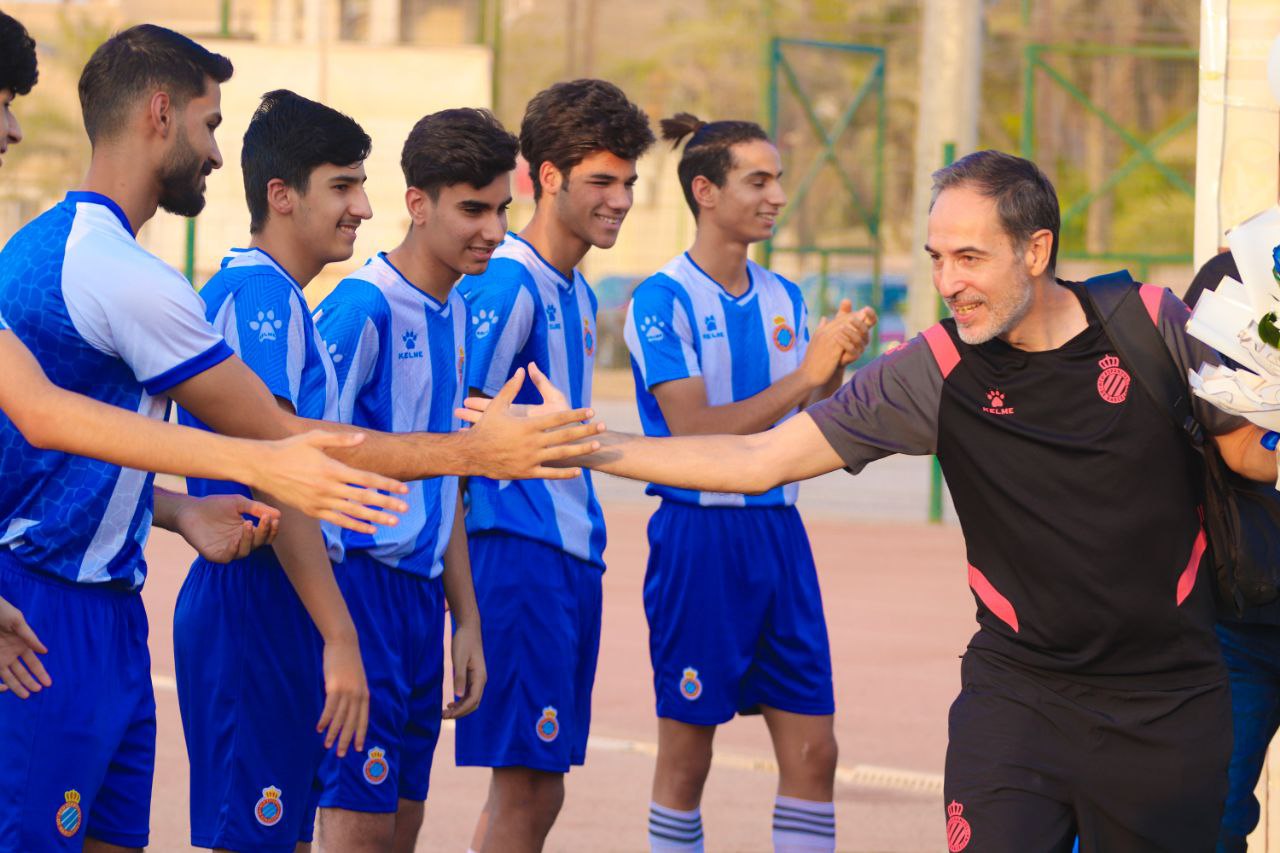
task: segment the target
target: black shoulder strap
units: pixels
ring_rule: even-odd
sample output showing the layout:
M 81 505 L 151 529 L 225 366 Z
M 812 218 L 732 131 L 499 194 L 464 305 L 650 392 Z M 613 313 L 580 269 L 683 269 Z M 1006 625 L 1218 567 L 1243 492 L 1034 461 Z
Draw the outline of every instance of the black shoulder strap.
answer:
M 1192 446 L 1198 449 L 1203 445 L 1203 431 L 1193 415 L 1188 386 L 1156 325 L 1148 314 L 1139 294 L 1140 285 L 1135 283 L 1127 271 L 1119 271 L 1089 279 L 1084 284 L 1084 291 L 1100 320 L 1106 334 L 1134 375 L 1138 383 L 1160 410 L 1169 414 L 1176 428 L 1185 434 Z

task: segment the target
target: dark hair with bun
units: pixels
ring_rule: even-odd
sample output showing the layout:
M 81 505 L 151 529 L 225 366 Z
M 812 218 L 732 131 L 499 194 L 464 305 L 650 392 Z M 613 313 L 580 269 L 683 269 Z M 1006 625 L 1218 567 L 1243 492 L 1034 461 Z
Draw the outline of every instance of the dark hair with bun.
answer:
M 663 139 L 671 141 L 674 150 L 685 137 L 689 137 L 678 167 L 678 176 L 687 202 L 696 219 L 700 209 L 693 195 L 692 184 L 695 177 L 701 175 L 718 187 L 723 187 L 733 163 L 731 148 L 738 144 L 758 140 L 769 141 L 769 137 L 760 125 L 753 122 L 733 120 L 706 122 L 687 112 L 680 112 L 670 118 L 663 119 L 660 124 Z

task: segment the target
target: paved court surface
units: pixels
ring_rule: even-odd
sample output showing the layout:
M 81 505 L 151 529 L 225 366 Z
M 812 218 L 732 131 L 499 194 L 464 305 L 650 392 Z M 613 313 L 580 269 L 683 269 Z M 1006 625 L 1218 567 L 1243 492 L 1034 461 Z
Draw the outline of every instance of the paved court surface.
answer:
M 820 572 L 834 658 L 841 753 L 837 803 L 840 850 L 909 853 L 945 850 L 940 782 L 946 735 L 946 710 L 958 687 L 958 657 L 973 629 L 973 602 L 964 580 L 963 542 L 955 524 L 924 524 L 929 460 L 892 458 L 875 464 L 857 479 L 840 472 L 807 485 L 801 501 Z M 569 774 L 566 806 L 547 846 L 552 851 L 643 851 L 656 730 L 641 591 L 646 553 L 644 526 L 656 503 L 635 484 L 600 477 L 599 486 L 609 527 L 601 656 L 594 703 L 593 739 L 585 766 Z M 192 552 L 176 537 L 157 530 L 149 547 L 150 575 L 144 594 L 150 614 L 159 721 L 158 767 L 153 805 L 153 851 L 188 851 L 186 759 L 172 678 L 172 608 Z M 717 734 L 717 758 L 703 807 L 708 851 L 767 851 L 775 780 L 766 730 L 758 717 L 732 721 Z M 463 852 L 487 788 L 487 770 L 454 768 L 452 732 L 446 728 L 438 749 L 420 850 Z M 615 428 L 635 429 L 631 403 L 600 404 L 600 417 Z

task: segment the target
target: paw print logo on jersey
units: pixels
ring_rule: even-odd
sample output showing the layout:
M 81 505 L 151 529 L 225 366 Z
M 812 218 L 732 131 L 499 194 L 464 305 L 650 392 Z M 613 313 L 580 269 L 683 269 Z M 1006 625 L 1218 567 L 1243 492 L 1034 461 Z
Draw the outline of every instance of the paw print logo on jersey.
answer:
M 389 765 L 385 758 L 385 750 L 379 746 L 370 749 L 362 770 L 365 781 L 372 785 L 380 785 L 385 782 L 389 774 Z
M 327 345 L 326 350 L 330 356 L 332 361 L 335 365 L 341 363 L 344 359 L 344 354 L 337 352 L 337 343 L 331 343 Z
M 58 832 L 64 837 L 70 838 L 76 834 L 82 823 L 82 809 L 80 804 L 81 796 L 77 790 L 72 789 L 64 792 L 64 803 L 60 805 L 55 816 L 55 820 Z
M 794 348 L 797 338 L 794 330 L 782 315 L 776 315 L 773 319 L 774 326 L 772 337 L 775 347 L 782 352 L 787 352 Z
M 1006 405 L 1008 395 L 996 388 L 992 388 L 987 391 L 986 397 L 989 405 L 981 407 L 983 412 L 994 415 L 1010 415 L 1014 414 L 1014 408 Z
M 583 319 L 583 333 L 584 349 L 586 356 L 591 357 L 594 353 L 594 338 L 588 321 Z
M 665 322 L 654 316 L 647 316 L 643 318 L 640 327 L 640 333 L 647 340 L 652 343 L 661 342 L 665 337 Z
M 481 309 L 479 312 L 472 316 L 471 321 L 473 328 L 473 332 L 476 339 L 484 339 L 491 332 L 498 322 L 498 316 L 495 310 L 489 309 Z
M 417 343 L 417 334 L 411 330 L 406 330 L 402 336 L 402 340 L 407 350 L 415 350 Z
M 282 818 L 284 811 L 280 788 L 273 786 L 262 789 L 262 796 L 255 805 L 255 817 L 258 823 L 268 827 L 276 825 Z
M 949 853 L 960 853 L 966 849 L 971 839 L 972 835 L 970 824 L 963 816 L 964 806 L 953 800 L 947 807 L 948 818 L 946 826 L 948 849 Z
M 561 729 L 557 719 L 558 710 L 550 705 L 542 709 L 541 716 L 537 722 L 535 729 L 538 738 L 547 744 L 556 740 Z
M 683 672 L 679 687 L 681 696 L 686 700 L 691 701 L 696 701 L 702 695 L 703 689 L 702 684 L 698 676 L 698 670 L 691 667 L 686 667 Z
M 1119 404 L 1126 400 L 1131 381 L 1130 374 L 1119 366 L 1120 362 L 1116 356 L 1108 354 L 1097 363 L 1103 369 L 1097 381 L 1097 390 L 1103 400 L 1112 404 Z
M 277 340 L 276 331 L 282 327 L 282 321 L 276 318 L 274 310 L 270 309 L 264 312 L 258 311 L 255 320 L 251 320 L 248 325 L 250 329 L 257 332 L 259 343 L 270 342 Z

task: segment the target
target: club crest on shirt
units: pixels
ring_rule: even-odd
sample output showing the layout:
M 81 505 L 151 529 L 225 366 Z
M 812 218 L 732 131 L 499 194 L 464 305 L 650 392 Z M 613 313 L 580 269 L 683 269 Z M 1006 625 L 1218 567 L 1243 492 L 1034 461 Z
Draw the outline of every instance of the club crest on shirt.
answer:
M 1104 401 L 1113 404 L 1119 404 L 1126 400 L 1131 381 L 1130 374 L 1119 366 L 1121 361 L 1115 356 L 1109 353 L 1097 363 L 1103 369 L 1097 381 L 1097 389 L 1100 396 Z
M 960 853 L 965 850 L 971 840 L 972 832 L 969 823 L 962 815 L 965 806 L 953 800 L 947 807 L 948 818 L 946 828 L 949 853 Z
M 255 805 L 255 817 L 258 823 L 268 827 L 276 825 L 282 818 L 284 810 L 281 798 L 281 790 L 273 785 L 262 789 L 262 796 Z
M 465 375 L 464 367 L 465 363 L 465 347 L 459 344 L 458 350 L 457 368 L 460 383 Z
M 776 315 L 773 319 L 774 326 L 772 336 L 774 344 L 779 351 L 787 352 L 794 348 L 796 341 L 796 335 L 794 330 L 782 315 Z
M 402 336 L 402 341 L 406 349 L 396 355 L 398 359 L 418 359 L 423 357 L 423 352 L 417 348 L 417 343 L 418 333 L 412 330 L 406 330 Z
M 588 321 L 583 319 L 583 337 L 585 354 L 589 357 L 594 354 L 594 338 Z
M 558 736 L 560 728 L 557 718 L 558 710 L 550 705 L 542 709 L 541 716 L 537 722 L 535 730 L 539 739 L 547 743 L 553 742 Z
M 364 778 L 370 785 L 381 785 L 388 778 L 389 765 L 385 758 L 385 749 L 378 747 L 369 749 L 368 757 L 363 766 L 362 770 Z
M 701 697 L 703 688 L 702 684 L 698 676 L 698 670 L 692 667 L 686 667 L 683 672 L 679 687 L 681 696 L 686 700 L 691 701 L 695 701 Z
M 55 819 L 58 832 L 64 837 L 70 838 L 76 834 L 82 823 L 82 809 L 80 803 L 81 796 L 77 790 L 73 789 L 64 792 L 64 803 L 60 805 L 55 815 Z
M 1007 401 L 1007 395 L 1003 392 L 996 388 L 990 388 L 986 395 L 989 406 L 982 406 L 982 411 L 989 414 L 996 415 L 1010 415 L 1014 414 L 1014 407 L 1005 405 Z

